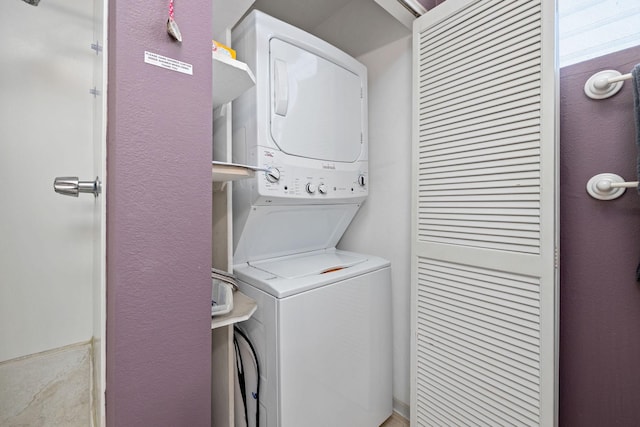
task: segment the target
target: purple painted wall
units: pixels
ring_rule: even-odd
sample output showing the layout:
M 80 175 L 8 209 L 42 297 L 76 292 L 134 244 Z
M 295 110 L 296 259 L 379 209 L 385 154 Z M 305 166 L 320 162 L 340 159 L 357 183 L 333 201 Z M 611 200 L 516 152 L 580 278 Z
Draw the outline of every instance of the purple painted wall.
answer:
M 175 16 L 183 36 L 183 44 L 172 41 L 166 31 L 168 1 L 142 2 L 111 0 L 109 4 L 109 64 L 107 176 L 107 386 L 106 413 L 108 426 L 210 426 L 211 337 L 210 322 L 211 212 L 211 39 L 211 3 L 207 0 L 176 2 Z M 144 64 L 145 50 L 192 64 L 192 76 Z
M 560 139 L 561 193 L 561 264 L 560 373 L 560 426 L 636 426 L 640 421 L 640 284 L 635 281 L 635 271 L 640 259 L 640 198 L 633 189 L 614 201 L 599 201 L 592 198 L 585 191 L 586 182 L 594 175 L 604 172 L 616 173 L 628 180 L 635 181 L 636 148 L 631 83 L 626 81 L 621 92 L 609 99 L 597 101 L 587 98 L 583 92 L 584 82 L 595 72 L 611 68 L 627 74 L 640 59 L 640 46 L 561 69 L 560 83 L 561 105 Z

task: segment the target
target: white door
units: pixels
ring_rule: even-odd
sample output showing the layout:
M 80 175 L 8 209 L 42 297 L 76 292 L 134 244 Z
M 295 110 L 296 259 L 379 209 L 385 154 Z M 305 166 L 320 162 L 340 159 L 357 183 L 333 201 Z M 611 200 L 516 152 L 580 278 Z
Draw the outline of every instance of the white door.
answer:
M 448 0 L 414 22 L 414 93 L 412 269 L 412 426 L 468 425 L 532 425 L 551 426 L 557 423 L 557 257 L 556 116 L 555 1 Z
M 82 194 L 77 198 L 55 194 L 53 187 L 54 177 L 77 176 L 81 180 L 104 179 L 105 120 L 104 49 L 104 1 L 64 0 L 42 0 L 36 5 L 28 4 L 27 0 L 10 0 L 2 3 L 3 23 L 0 28 L 0 184 L 2 199 L 0 213 L 0 365 L 0 425 L 76 425 L 91 425 L 102 418 L 104 310 L 104 195 Z M 66 404 L 74 407 L 74 421 L 58 418 Z M 69 400 L 74 392 L 79 395 L 77 402 Z M 9 388 L 7 384 L 16 384 L 21 392 Z

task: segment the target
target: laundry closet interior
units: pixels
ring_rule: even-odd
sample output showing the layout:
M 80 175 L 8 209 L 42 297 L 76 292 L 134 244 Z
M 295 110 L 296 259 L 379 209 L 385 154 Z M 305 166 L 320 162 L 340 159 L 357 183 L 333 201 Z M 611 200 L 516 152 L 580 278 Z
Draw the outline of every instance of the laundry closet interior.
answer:
M 375 405 L 377 412 L 369 423 L 382 423 L 391 414 L 391 406 L 408 418 L 409 384 L 409 219 L 410 187 L 409 153 L 411 149 L 411 23 L 415 17 L 398 4 L 391 4 L 392 12 L 405 21 L 405 26 L 379 4 L 368 0 L 312 2 L 310 4 L 290 1 L 213 2 L 213 39 L 238 50 L 238 61 L 213 62 L 213 268 L 233 272 L 234 262 L 234 241 L 242 250 L 237 252 L 260 252 L 254 237 L 242 238 L 238 244 L 238 203 L 233 202 L 234 189 L 238 189 L 255 176 L 261 180 L 266 171 L 249 171 L 228 164 L 246 163 L 255 166 L 256 159 L 239 158 L 242 153 L 234 152 L 234 120 L 238 120 L 238 102 L 226 103 L 232 99 L 238 99 L 256 80 L 260 84 L 256 71 L 240 60 L 244 52 L 236 45 L 231 30 L 254 9 L 292 25 L 329 43 L 368 66 L 368 85 L 365 74 L 362 117 L 355 117 L 351 132 L 348 124 L 341 128 L 345 134 L 355 135 L 357 147 L 334 150 L 333 156 L 338 159 L 359 154 L 363 138 L 368 138 L 369 156 L 365 147 L 363 158 L 370 163 L 361 172 L 356 165 L 352 172 L 336 172 L 346 174 L 345 182 L 340 177 L 330 183 L 321 182 L 324 176 L 296 184 L 285 182 L 294 172 L 281 172 L 280 190 L 292 195 L 294 185 L 299 185 L 312 204 L 321 197 L 344 197 L 337 205 L 324 206 L 315 204 L 297 209 L 307 209 L 300 214 L 307 220 L 290 222 L 293 217 L 287 207 L 265 214 L 270 219 L 284 212 L 292 217 L 282 221 L 290 230 L 288 237 L 278 233 L 283 226 L 274 226 L 274 230 L 262 230 L 269 227 L 262 223 L 259 235 L 268 234 L 270 241 L 259 244 L 268 251 L 273 247 L 282 255 L 334 247 L 341 236 L 337 253 L 322 254 L 317 267 L 308 257 L 298 264 L 304 277 L 306 268 L 335 269 L 344 268 L 347 277 L 357 270 L 369 271 L 375 268 L 376 256 L 391 261 L 391 268 L 386 267 L 387 283 L 379 285 L 381 294 L 366 296 L 369 282 L 354 283 L 350 295 L 344 294 L 339 299 L 361 300 L 361 306 L 353 305 L 355 311 L 371 311 L 368 318 L 341 318 L 336 312 L 344 302 L 324 296 L 320 316 L 345 326 L 332 326 L 345 331 L 343 341 L 358 341 L 357 327 L 364 336 L 368 329 L 375 329 L 380 337 L 374 351 L 367 345 L 359 348 L 348 345 L 335 353 L 363 351 L 362 365 L 366 369 L 367 352 L 383 355 L 374 357 L 368 369 L 379 372 L 379 377 L 372 379 L 384 388 Z M 256 313 L 252 300 L 237 295 L 247 288 L 241 288 L 234 298 L 234 311 L 221 317 L 212 317 L 212 425 L 233 425 L 234 419 L 242 415 L 233 399 L 234 376 L 236 375 L 233 361 L 233 324 L 249 319 L 245 324 L 251 325 L 252 317 L 260 319 L 262 314 Z M 343 389 L 354 388 L 357 382 L 363 389 L 356 392 L 365 396 L 371 374 L 350 373 L 359 377 Z M 381 121 L 374 105 L 384 104 L 399 114 Z M 392 61 L 397 62 L 388 77 L 374 68 Z M 266 419 L 270 411 L 262 410 L 260 425 L 275 425 L 275 418 Z M 306 242 L 303 250 L 289 249 L 287 241 Z M 296 357 L 300 364 L 310 363 L 309 355 Z M 277 395 L 275 389 L 263 391 L 261 396 Z M 344 201 L 361 191 L 352 205 Z M 287 259 L 283 263 L 285 271 L 296 259 Z M 345 375 L 337 368 L 333 374 L 327 369 L 325 375 Z M 322 158 L 322 155 L 302 153 L 302 156 Z M 257 338 L 259 346 L 270 337 Z M 393 224 L 386 224 L 385 215 L 393 219 Z M 366 55 L 381 49 L 372 55 L 368 65 Z M 348 406 L 352 401 L 338 397 Z M 354 335 L 348 336 L 346 329 L 352 329 Z M 324 332 L 308 329 L 319 336 Z M 360 259 L 355 252 L 367 254 Z M 343 364 L 355 363 L 344 358 Z M 290 406 L 296 405 L 290 395 Z

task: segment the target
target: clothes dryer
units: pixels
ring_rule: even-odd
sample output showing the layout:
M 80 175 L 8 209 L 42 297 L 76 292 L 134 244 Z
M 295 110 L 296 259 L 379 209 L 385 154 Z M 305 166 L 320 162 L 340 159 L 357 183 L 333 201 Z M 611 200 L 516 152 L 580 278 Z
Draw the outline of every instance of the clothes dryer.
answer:
M 235 181 L 233 188 L 233 208 L 234 262 L 285 255 L 335 246 L 368 193 L 368 141 L 367 70 L 363 64 L 325 41 L 254 9 L 232 32 L 232 40 L 238 59 L 246 63 L 255 73 L 257 84 L 233 102 L 233 127 L 232 150 L 234 162 L 253 166 L 269 171 L 257 174 L 254 179 Z

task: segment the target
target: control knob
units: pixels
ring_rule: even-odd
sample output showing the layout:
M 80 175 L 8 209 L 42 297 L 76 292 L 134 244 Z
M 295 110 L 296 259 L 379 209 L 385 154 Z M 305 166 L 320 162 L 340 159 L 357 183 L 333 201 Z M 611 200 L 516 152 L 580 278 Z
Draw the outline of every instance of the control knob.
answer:
M 318 191 L 322 194 L 326 194 L 327 192 L 327 186 L 323 183 L 322 183 L 318 185 Z
M 366 184 L 366 179 L 365 175 L 362 174 L 358 176 L 358 183 L 359 185 L 364 187 Z
M 269 167 L 265 173 L 266 179 L 271 183 L 275 183 L 279 181 L 280 177 L 280 172 L 277 168 L 273 168 Z
M 312 183 L 307 183 L 306 187 L 306 191 L 310 194 L 312 194 L 316 192 L 316 185 Z

